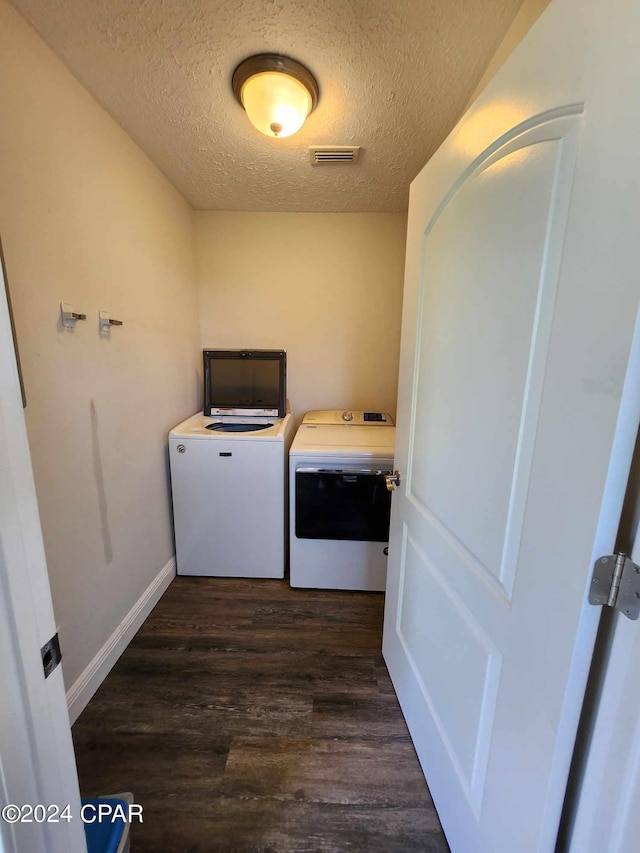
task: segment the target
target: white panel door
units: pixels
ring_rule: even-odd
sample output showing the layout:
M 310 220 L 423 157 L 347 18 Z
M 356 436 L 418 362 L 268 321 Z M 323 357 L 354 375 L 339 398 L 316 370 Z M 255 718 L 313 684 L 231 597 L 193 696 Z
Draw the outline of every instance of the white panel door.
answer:
M 482 97 L 472 107 L 412 185 L 409 216 L 396 459 L 403 480 L 393 499 L 384 655 L 453 853 L 505 853 L 553 850 L 598 614 L 585 603 L 592 559 L 613 545 L 639 414 L 639 360 L 629 369 L 640 295 L 640 200 L 637 156 L 640 7 L 631 0 L 554 0 Z

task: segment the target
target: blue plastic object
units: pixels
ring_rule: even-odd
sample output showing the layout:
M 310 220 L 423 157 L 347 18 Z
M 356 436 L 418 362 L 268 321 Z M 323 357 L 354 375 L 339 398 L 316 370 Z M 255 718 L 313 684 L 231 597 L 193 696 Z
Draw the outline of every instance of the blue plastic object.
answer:
M 122 809 L 122 814 L 128 814 L 128 805 L 124 800 L 100 797 L 93 799 L 82 799 L 82 805 L 95 806 L 95 809 L 85 810 L 84 814 L 89 818 L 96 817 L 94 822 L 85 822 L 84 827 L 88 853 L 116 853 L 126 825 L 124 820 L 121 816 L 113 817 L 113 810 L 119 805 Z M 98 808 L 99 804 L 108 804 L 112 809 L 112 813 L 100 822 L 98 820 Z

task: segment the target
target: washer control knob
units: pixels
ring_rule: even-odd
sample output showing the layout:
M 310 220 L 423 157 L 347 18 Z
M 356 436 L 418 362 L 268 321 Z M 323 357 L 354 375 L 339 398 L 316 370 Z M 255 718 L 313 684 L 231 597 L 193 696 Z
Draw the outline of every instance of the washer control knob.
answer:
M 347 422 L 349 422 L 353 420 L 353 413 L 350 411 L 344 411 L 342 414 L 342 419 Z
M 177 451 L 182 454 L 186 452 L 186 448 L 185 445 L 181 444 L 180 443 L 177 447 Z

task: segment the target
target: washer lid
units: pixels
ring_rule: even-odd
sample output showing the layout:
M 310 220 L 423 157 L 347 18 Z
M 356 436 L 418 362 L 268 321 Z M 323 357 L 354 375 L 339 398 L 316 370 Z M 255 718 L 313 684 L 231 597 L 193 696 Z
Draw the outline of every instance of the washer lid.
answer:
M 329 424 L 355 426 L 393 426 L 393 419 L 388 413 L 377 411 L 369 411 L 341 410 L 322 410 L 310 411 L 305 414 L 301 423 Z
M 253 441 L 261 440 L 283 441 L 286 429 L 291 419 L 290 413 L 281 419 L 273 418 L 244 418 L 224 418 L 227 423 L 250 421 L 254 425 L 261 421 L 265 424 L 265 428 L 247 432 L 226 432 L 207 429 L 208 425 L 218 423 L 224 419 L 205 416 L 200 412 L 175 427 L 169 434 L 170 439 L 217 439 Z
M 290 454 L 302 456 L 346 456 L 355 457 L 362 456 L 393 457 L 395 441 L 395 427 L 383 426 L 335 425 L 303 423 L 298 430 L 291 447 Z

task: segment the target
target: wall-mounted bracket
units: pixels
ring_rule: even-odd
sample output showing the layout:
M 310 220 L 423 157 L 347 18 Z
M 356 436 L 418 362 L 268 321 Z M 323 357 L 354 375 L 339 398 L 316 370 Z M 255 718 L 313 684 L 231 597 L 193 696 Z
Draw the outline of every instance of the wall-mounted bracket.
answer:
M 62 321 L 63 326 L 70 328 L 75 328 L 76 322 L 79 320 L 86 320 L 86 314 L 77 312 L 74 307 L 70 303 L 61 302 L 60 304 Z
M 101 332 L 105 333 L 109 333 L 112 326 L 122 326 L 124 321 L 117 320 L 110 317 L 109 312 L 101 310 L 99 312 L 99 323 Z

